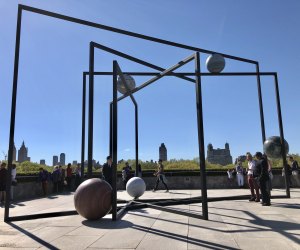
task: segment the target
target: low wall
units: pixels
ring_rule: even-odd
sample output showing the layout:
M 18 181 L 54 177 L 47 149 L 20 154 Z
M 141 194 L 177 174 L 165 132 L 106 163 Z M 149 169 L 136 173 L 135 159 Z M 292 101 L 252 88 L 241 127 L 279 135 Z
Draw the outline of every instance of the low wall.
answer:
M 37 182 L 37 177 L 17 177 L 18 185 L 14 187 L 14 200 L 20 200 L 39 197 L 42 197 L 42 191 L 41 184 Z M 167 184 L 169 187 L 169 189 L 201 189 L 201 180 L 198 172 L 196 176 L 188 173 L 167 173 L 166 177 L 168 181 Z M 228 181 L 226 173 L 207 173 L 207 189 L 216 189 L 237 188 L 237 182 L 235 177 L 232 182 Z M 146 173 L 143 177 L 148 191 L 154 188 L 156 180 L 156 177 Z M 275 188 L 284 188 L 284 179 L 279 172 L 273 176 L 272 185 Z M 300 175 L 296 176 L 291 176 L 293 187 L 300 187 Z M 124 190 L 125 188 L 120 175 L 117 180 L 117 186 L 118 190 Z M 50 181 L 48 184 L 48 193 L 51 194 L 52 192 L 52 184 Z M 74 192 L 74 180 L 73 178 L 72 189 Z M 160 182 L 159 189 L 164 187 Z M 245 187 L 247 187 L 246 176 L 245 177 Z

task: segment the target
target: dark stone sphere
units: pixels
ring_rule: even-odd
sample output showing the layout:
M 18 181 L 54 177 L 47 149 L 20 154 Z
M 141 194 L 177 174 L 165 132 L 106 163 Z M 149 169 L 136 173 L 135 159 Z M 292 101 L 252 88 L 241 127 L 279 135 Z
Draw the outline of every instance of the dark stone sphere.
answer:
M 270 136 L 264 143 L 264 147 L 263 145 L 264 152 L 267 156 L 269 158 L 273 159 L 277 159 L 282 157 L 282 148 L 280 138 L 279 136 Z M 287 142 L 288 141 L 284 141 L 285 147 L 285 153 L 288 154 L 289 150 L 289 146 Z
M 89 220 L 94 220 L 99 219 L 106 215 L 111 209 L 112 203 L 112 187 L 105 181 L 97 178 L 93 178 L 85 181 L 78 187 L 75 193 L 74 198 L 74 202 L 75 208 L 80 215 Z

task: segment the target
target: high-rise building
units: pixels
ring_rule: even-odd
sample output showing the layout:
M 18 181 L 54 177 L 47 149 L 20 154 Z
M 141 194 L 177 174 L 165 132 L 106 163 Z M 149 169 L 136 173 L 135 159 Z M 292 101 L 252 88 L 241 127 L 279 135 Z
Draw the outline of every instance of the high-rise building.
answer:
M 75 159 L 72 164 L 72 165 L 77 166 L 77 161 Z
M 57 165 L 58 163 L 58 156 L 54 155 L 53 158 L 53 166 Z
M 60 165 L 65 166 L 65 153 L 61 153 L 60 156 Z
M 167 161 L 167 151 L 166 147 L 164 143 L 163 142 L 159 148 L 159 159 L 161 159 L 163 161 Z
M 46 165 L 45 159 L 41 159 L 40 161 L 40 165 Z
M 18 162 L 21 163 L 25 161 L 30 161 L 30 157 L 28 157 L 28 148 L 26 148 L 24 141 L 23 142 L 19 150 L 18 151 Z

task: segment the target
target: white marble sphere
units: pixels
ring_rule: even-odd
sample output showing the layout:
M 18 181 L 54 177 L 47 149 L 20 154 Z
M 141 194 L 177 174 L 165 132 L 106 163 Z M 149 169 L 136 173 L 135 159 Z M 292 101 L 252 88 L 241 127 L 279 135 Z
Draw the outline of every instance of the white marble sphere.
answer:
M 130 90 L 133 90 L 135 87 L 136 86 L 134 78 L 129 75 L 125 74 L 124 73 L 124 77 L 128 87 L 129 87 Z M 123 94 L 127 93 L 127 90 L 121 79 L 120 75 L 117 80 L 117 88 L 120 93 Z
M 225 60 L 223 56 L 219 54 L 213 54 L 209 56 L 206 61 L 206 66 L 209 72 L 212 73 L 220 73 L 225 67 Z
M 134 177 L 130 179 L 129 180 L 126 185 L 126 190 L 128 194 L 132 197 L 137 198 L 143 195 L 146 189 L 146 185 L 143 179 L 139 177 Z

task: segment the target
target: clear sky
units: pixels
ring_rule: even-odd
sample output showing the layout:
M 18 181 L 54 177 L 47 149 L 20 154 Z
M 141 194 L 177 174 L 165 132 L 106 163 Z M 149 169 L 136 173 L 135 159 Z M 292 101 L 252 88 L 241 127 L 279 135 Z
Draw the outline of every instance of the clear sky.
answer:
M 202 48 L 259 61 L 261 71 L 278 71 L 285 137 L 289 144 L 291 153 L 299 153 L 300 143 L 299 129 L 300 57 L 300 2 L 296 0 L 239 1 L 235 0 L 220 1 L 200 0 L 182 1 L 176 0 L 100 0 L 81 1 L 77 0 L 54 0 L 32 1 L 0 0 L 0 146 L 1 154 L 0 159 L 4 158 L 2 151 L 7 152 L 8 146 L 17 8 L 19 3 L 135 32 Z M 66 163 L 75 160 L 80 161 L 82 72 L 88 70 L 89 41 L 94 41 L 132 55 L 162 67 L 170 67 L 194 52 L 175 48 L 117 34 L 74 24 L 28 12 L 23 13 L 20 60 L 19 81 L 15 137 L 15 144 L 18 150 L 23 140 L 29 149 L 29 155 L 34 163 L 46 158 L 46 164 L 52 164 L 52 156 L 66 153 Z M 140 159 L 145 160 L 158 160 L 158 148 L 163 141 L 168 149 L 168 158 L 191 159 L 198 156 L 195 93 L 194 84 L 172 77 L 166 77 L 136 94 L 135 97 L 139 104 L 139 119 Z M 215 148 L 223 148 L 227 141 L 230 145 L 231 153 L 234 158 L 248 151 L 253 152 L 262 150 L 262 146 L 257 93 L 255 77 L 202 77 L 205 144 L 212 143 Z M 103 163 L 108 152 L 109 103 L 112 99 L 112 77 L 95 77 L 94 158 Z M 128 98 L 119 102 L 119 130 L 118 147 L 119 159 L 134 158 L 134 107 Z M 262 77 L 262 85 L 266 130 L 266 136 L 279 135 L 273 82 L 271 77 Z M 112 60 L 118 60 L 123 71 L 141 71 L 152 70 L 120 58 L 102 51 L 97 51 L 95 58 L 95 71 L 112 71 Z M 227 60 L 224 72 L 243 71 L 252 72 L 256 69 L 253 65 Z M 183 71 L 194 72 L 194 62 L 184 66 Z M 208 55 L 202 54 L 201 59 L 202 72 L 206 72 L 205 61 Z M 147 77 L 135 77 L 137 86 L 146 81 Z

